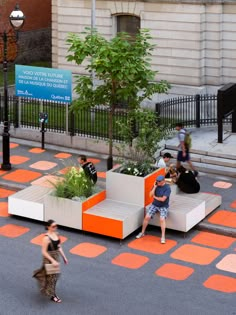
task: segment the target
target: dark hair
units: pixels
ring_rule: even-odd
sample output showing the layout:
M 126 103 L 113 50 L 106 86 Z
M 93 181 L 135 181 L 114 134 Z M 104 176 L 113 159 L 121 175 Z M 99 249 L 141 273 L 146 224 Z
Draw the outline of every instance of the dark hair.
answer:
M 185 172 L 186 170 L 186 168 L 181 165 L 177 170 L 180 174 Z
M 176 122 L 176 127 L 178 127 L 183 128 L 183 123 L 179 122 L 177 124 Z
M 51 219 L 47 221 L 46 224 L 45 228 L 47 231 L 49 226 L 50 227 L 54 222 L 55 224 L 55 221 Z
M 87 157 L 84 155 L 80 155 L 80 159 L 85 162 L 87 161 Z

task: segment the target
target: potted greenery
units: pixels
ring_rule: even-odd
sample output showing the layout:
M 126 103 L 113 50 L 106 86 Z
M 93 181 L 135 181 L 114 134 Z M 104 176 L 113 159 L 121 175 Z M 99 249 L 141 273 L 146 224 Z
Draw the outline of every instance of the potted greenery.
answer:
M 149 192 L 157 176 L 161 174 L 165 175 L 165 169 L 157 169 L 154 165 L 154 157 L 159 147 L 159 142 L 165 138 L 168 134 L 168 129 L 163 126 L 158 125 L 158 120 L 155 113 L 150 110 L 141 108 L 130 112 L 126 124 L 119 122 L 121 132 L 125 140 L 124 145 L 129 144 L 128 154 L 121 160 L 121 165 L 107 172 L 106 182 L 107 192 L 107 198 L 118 200 L 129 203 L 138 204 L 144 207 L 152 201 L 149 196 Z M 137 128 L 132 128 L 130 127 L 135 124 Z
M 106 195 L 104 190 L 102 191 L 96 186 L 92 182 L 85 174 L 82 168 L 79 168 L 74 166 L 68 169 L 70 170 L 64 174 L 56 183 L 52 183 L 54 189 L 51 194 L 47 195 L 44 199 L 45 211 L 45 222 L 51 218 L 52 218 L 60 225 L 78 229 L 82 229 L 82 216 L 83 212 L 87 210 L 101 201 L 105 199 Z

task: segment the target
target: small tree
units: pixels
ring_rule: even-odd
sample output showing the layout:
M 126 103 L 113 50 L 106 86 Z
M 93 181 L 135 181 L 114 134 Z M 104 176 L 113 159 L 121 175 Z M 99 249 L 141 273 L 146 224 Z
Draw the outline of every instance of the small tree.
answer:
M 152 38 L 147 30 L 141 30 L 134 39 L 125 33 L 119 33 L 109 41 L 95 31 L 91 32 L 88 28 L 83 35 L 83 37 L 75 34 L 69 34 L 67 41 L 69 45 L 69 54 L 67 57 L 68 61 L 74 61 L 79 65 L 86 61 L 91 61 L 85 66 L 89 74 L 96 73 L 96 79 L 101 83 L 94 87 L 92 76 L 79 76 L 77 80 L 76 91 L 79 96 L 78 100 L 73 105 L 72 110 L 75 112 L 82 108 L 89 108 L 96 105 L 105 105 L 109 106 L 108 128 L 109 148 L 108 169 L 112 168 L 113 129 L 113 116 L 118 104 L 124 102 L 128 103 L 128 108 L 133 109 L 138 108 L 143 100 L 150 97 L 155 93 L 167 93 L 169 85 L 166 81 L 154 82 L 157 71 L 151 70 L 150 61 L 150 57 L 154 47 L 149 41 Z

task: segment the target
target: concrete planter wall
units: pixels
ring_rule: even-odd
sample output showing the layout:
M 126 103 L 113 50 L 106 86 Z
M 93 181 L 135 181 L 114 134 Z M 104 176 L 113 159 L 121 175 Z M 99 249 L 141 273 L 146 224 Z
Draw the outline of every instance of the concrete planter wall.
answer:
M 107 198 L 110 199 L 115 200 L 126 203 L 135 204 L 144 207 L 152 202 L 152 198 L 149 197 L 149 193 L 157 176 L 165 174 L 165 169 L 163 168 L 158 169 L 145 177 L 141 177 L 123 174 L 118 172 L 120 167 L 117 167 L 107 172 L 106 179 L 106 184 Z
M 45 212 L 45 221 L 52 219 L 56 221 L 60 225 L 68 227 L 82 230 L 82 220 L 83 212 L 105 199 L 106 195 L 105 191 L 102 191 L 94 195 L 93 195 L 84 201 L 83 202 L 75 201 L 69 199 L 57 197 L 52 194 L 45 196 L 44 200 Z

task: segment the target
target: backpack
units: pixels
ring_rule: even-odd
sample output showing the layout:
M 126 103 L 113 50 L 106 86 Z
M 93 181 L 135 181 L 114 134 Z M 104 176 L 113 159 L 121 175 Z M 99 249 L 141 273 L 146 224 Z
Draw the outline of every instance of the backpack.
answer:
M 185 149 L 190 149 L 192 145 L 192 140 L 191 133 L 185 129 L 184 128 L 185 132 L 181 132 L 181 134 L 185 134 L 184 143 L 185 147 L 187 148 Z

